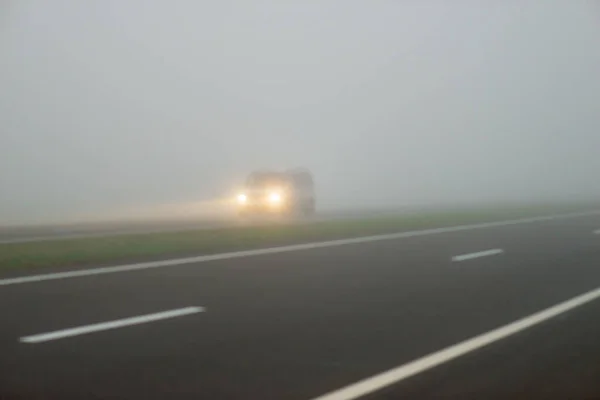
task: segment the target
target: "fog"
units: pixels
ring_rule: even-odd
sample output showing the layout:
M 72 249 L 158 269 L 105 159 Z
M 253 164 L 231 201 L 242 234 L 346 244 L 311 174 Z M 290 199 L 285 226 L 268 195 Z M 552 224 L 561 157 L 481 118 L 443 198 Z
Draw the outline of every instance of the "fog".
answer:
M 562 1 L 285 1 L 277 0 L 201 1 L 125 0 L 85 1 L 6 0 L 0 6 L 0 224 L 67 220 L 157 210 L 168 213 L 192 207 L 218 211 L 252 169 L 304 166 L 312 171 L 317 183 L 319 208 L 380 207 L 426 204 L 551 201 L 592 199 L 600 195 L 596 174 L 600 169 L 600 8 L 596 2 Z

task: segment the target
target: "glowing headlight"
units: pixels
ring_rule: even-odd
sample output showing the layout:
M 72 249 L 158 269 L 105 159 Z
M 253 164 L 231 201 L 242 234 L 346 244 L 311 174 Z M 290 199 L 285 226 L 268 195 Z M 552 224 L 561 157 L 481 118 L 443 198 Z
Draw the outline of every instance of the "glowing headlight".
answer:
M 246 203 L 248 199 L 246 194 L 239 194 L 237 197 L 238 202 L 244 204 L 242 203 Z
M 282 198 L 282 196 L 278 193 L 271 193 L 268 198 L 271 203 L 277 203 L 281 202 Z

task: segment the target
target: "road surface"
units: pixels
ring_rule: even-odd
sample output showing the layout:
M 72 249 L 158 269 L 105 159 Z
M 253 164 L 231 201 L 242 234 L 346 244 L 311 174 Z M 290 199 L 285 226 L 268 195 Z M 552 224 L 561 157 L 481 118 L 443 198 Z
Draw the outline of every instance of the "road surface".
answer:
M 331 210 L 321 211 L 317 215 L 304 219 L 281 216 L 267 216 L 241 219 L 234 215 L 224 213 L 215 217 L 176 219 L 159 219 L 151 220 L 75 223 L 58 225 L 0 226 L 0 244 L 21 243 L 83 238 L 104 237 L 121 235 L 175 232 L 254 226 L 278 224 L 300 224 L 325 221 L 376 217 L 401 214 L 405 215 L 430 211 L 439 211 L 439 208 L 407 207 L 387 210 Z
M 586 216 L 474 228 L 250 256 L 34 282 L 0 284 L 0 399 L 245 399 L 337 400 L 360 399 L 600 399 L 600 215 Z
M 356 219 L 405 215 L 425 213 L 460 211 L 469 211 L 463 206 L 447 206 L 443 208 L 436 206 L 407 206 L 384 209 L 329 209 L 321 210 L 315 215 L 308 218 L 299 218 L 284 216 L 260 216 L 245 218 L 240 218 L 235 214 L 224 212 L 211 217 L 167 218 L 157 219 L 129 220 L 63 224 L 8 226 L 0 226 L 0 244 L 20 243 L 114 236 L 122 235 L 176 232 L 269 225 L 278 224 L 303 224 L 327 221 Z

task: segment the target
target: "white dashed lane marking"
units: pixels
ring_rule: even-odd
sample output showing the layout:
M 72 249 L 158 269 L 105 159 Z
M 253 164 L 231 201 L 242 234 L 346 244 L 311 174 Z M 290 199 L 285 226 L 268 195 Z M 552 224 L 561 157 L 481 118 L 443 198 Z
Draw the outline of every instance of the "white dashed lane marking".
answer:
M 452 262 L 457 262 L 469 260 L 477 258 L 491 256 L 501 254 L 504 252 L 502 249 L 491 249 L 489 250 L 488 250 L 472 253 L 465 254 L 452 257 Z

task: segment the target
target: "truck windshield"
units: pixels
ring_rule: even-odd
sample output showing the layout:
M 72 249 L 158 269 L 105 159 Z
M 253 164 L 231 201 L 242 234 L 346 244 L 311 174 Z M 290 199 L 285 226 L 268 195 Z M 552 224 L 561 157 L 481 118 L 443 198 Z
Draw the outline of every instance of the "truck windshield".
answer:
M 284 184 L 286 181 L 285 177 L 281 174 L 273 173 L 261 173 L 257 174 L 253 174 L 249 177 L 247 182 L 247 186 L 251 188 L 257 188 L 271 186 L 278 186 Z

